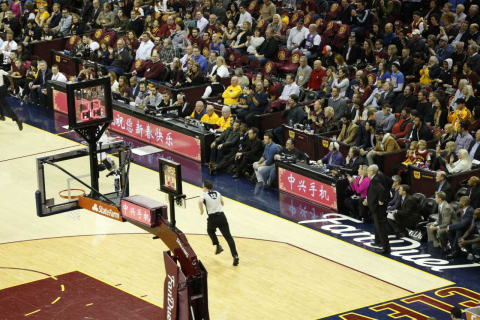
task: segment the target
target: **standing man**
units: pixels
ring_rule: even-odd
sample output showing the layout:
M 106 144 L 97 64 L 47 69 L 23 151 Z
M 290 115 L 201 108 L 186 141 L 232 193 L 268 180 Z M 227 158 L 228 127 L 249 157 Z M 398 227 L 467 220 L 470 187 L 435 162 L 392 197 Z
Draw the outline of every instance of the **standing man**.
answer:
M 386 186 L 387 184 L 386 178 L 383 174 L 378 172 L 379 170 L 377 165 L 370 165 L 367 170 L 368 175 L 370 179 L 370 184 L 367 193 L 367 197 L 363 203 L 364 206 L 368 206 L 373 216 L 375 229 L 375 241 L 372 245 L 382 247 L 377 253 L 391 253 L 390 245 L 387 233 L 387 225 L 386 227 L 387 220 L 386 205 L 388 189 Z
M 239 263 L 239 259 L 234 240 L 229 229 L 229 225 L 223 210 L 224 201 L 221 195 L 218 191 L 213 191 L 213 184 L 210 180 L 203 181 L 203 194 L 199 196 L 199 200 L 198 204 L 201 216 L 204 212 L 203 205 L 205 205 L 208 217 L 207 220 L 207 231 L 212 241 L 213 245 L 217 247 L 215 255 L 221 253 L 223 249 L 219 242 L 215 233 L 217 228 L 221 230 L 220 231 L 230 247 L 231 253 L 234 259 L 233 264 L 236 267 Z
M 15 113 L 10 107 L 5 99 L 7 94 L 7 87 L 5 83 L 4 82 L 4 76 L 6 76 L 10 82 L 10 86 L 13 91 L 14 87 L 13 80 L 9 73 L 2 69 L 0 69 L 0 121 L 5 121 L 5 119 L 4 112 L 7 111 L 10 115 L 13 121 L 17 122 L 20 131 L 21 131 L 23 130 L 23 126 L 22 121 L 19 120 L 17 115 Z

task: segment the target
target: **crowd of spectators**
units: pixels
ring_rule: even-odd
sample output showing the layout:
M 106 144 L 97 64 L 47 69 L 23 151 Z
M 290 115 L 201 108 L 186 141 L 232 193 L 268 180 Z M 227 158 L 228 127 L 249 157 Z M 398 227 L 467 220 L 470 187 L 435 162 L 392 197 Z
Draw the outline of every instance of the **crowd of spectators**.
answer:
M 142 109 L 149 107 L 161 112 L 164 107 L 179 107 L 169 115 L 192 118 L 217 126 L 217 138 L 212 144 L 209 165 L 212 174 L 233 169 L 233 179 L 248 175 L 266 187 L 275 186 L 275 161 L 290 157 L 309 163 L 308 157 L 295 147 L 295 139 L 285 139 L 283 126 L 268 132 L 260 132 L 260 115 L 278 112 L 286 125 L 303 125 L 309 133 L 326 135 L 336 131 L 335 139 L 329 144 L 329 153 L 318 162 L 323 166 L 343 166 L 351 169 L 350 188 L 355 197 L 346 199 L 350 215 L 368 220 L 368 212 L 359 199 L 365 198 L 369 182 L 366 166 L 378 164 L 379 157 L 407 148 L 405 160 L 396 164 L 388 220 L 398 237 L 404 236 L 422 220 L 407 182 L 410 165 L 437 172 L 438 221 L 427 225 L 428 237 L 435 245 L 451 252 L 450 257 L 460 256 L 462 246 L 479 255 L 480 182 L 476 176 L 468 180 L 468 195 L 460 198 L 456 206 L 462 210 L 459 217 L 450 204 L 458 190 L 448 189 L 448 177 L 453 174 L 469 173 L 480 158 L 480 103 L 476 97 L 480 82 L 480 11 L 474 1 L 360 0 L 243 1 L 239 0 L 116 0 L 112 1 L 84 0 L 80 3 L 65 0 L 22 2 L 18 0 L 0 3 L 0 28 L 5 33 L 0 45 L 4 63 L 14 79 L 13 95 L 46 107 L 46 83 L 50 80 L 66 82 L 109 76 L 116 96 Z M 78 75 L 63 75 L 57 65 L 47 66 L 46 62 L 32 56 L 36 43 L 67 37 L 80 39 L 67 54 L 94 61 L 98 67 L 86 62 Z M 183 94 L 172 96 L 159 90 L 158 84 L 175 88 L 206 85 L 202 100 L 190 105 Z M 115 33 L 116 41 L 95 41 L 97 30 Z M 213 98 L 222 99 L 224 107 L 218 114 L 208 102 Z M 350 148 L 345 159 L 340 151 L 340 144 Z

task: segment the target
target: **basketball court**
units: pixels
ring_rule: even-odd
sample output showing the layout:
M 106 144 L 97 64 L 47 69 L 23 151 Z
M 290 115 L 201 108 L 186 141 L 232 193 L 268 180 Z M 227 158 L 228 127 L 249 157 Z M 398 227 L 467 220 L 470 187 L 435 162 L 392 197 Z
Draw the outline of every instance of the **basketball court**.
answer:
M 0 192 L 1 196 L 0 235 L 0 314 L 2 319 L 17 319 L 28 317 L 39 319 L 65 319 L 72 315 L 106 319 L 158 319 L 163 302 L 165 271 L 162 252 L 168 249 L 161 240 L 152 240 L 152 235 L 128 223 L 121 223 L 84 210 L 79 210 L 44 218 L 37 218 L 34 193 L 37 188 L 35 158 L 81 147 L 78 143 L 66 138 L 64 132 L 56 135 L 27 124 L 20 134 L 15 123 L 8 120 L 0 125 Z M 234 268 L 228 250 L 217 256 L 206 232 L 206 217 L 199 214 L 196 197 L 202 192 L 199 187 L 184 182 L 183 191 L 187 197 L 186 209 L 176 207 L 177 227 L 186 234 L 193 249 L 208 271 L 209 306 L 211 319 L 309 319 L 320 318 L 450 285 L 451 281 L 391 259 L 229 198 L 225 198 L 225 209 L 240 258 L 240 265 Z M 130 195 L 140 194 L 167 204 L 165 195 L 157 190 L 159 186 L 158 173 L 134 163 L 130 170 Z M 68 176 L 54 168 L 48 168 L 47 191 L 59 201 L 58 192 L 68 188 Z M 64 168 L 88 181 L 88 159 L 61 162 Z M 113 181 L 101 173 L 100 186 L 102 190 L 113 189 Z M 239 190 L 245 187 L 239 183 L 236 192 L 248 195 L 249 190 Z M 233 179 L 228 188 L 237 188 Z M 70 181 L 70 188 L 76 188 L 75 182 Z M 208 174 L 203 174 L 203 179 L 209 179 Z M 219 242 L 226 245 L 222 237 Z

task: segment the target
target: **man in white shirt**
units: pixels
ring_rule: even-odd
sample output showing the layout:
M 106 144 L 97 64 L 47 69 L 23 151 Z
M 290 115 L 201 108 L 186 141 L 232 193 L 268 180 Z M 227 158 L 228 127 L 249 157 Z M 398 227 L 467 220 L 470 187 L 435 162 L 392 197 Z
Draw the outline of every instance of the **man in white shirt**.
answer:
M 16 50 L 17 50 L 17 44 L 13 39 L 13 33 L 11 32 L 7 32 L 6 39 L 2 44 L 2 45 L 0 48 L 0 52 L 3 54 L 4 60 L 9 61 L 10 53 L 11 51 Z
M 196 25 L 200 32 L 200 35 L 203 36 L 205 30 L 208 24 L 209 23 L 207 19 L 205 19 L 202 12 L 201 11 L 197 11 L 196 16 Z
M 139 47 L 136 52 L 136 56 L 135 59 L 137 60 L 141 59 L 144 60 L 148 60 L 151 55 L 152 50 L 154 47 L 154 43 L 151 41 L 149 36 L 147 32 L 142 33 L 142 41 Z
M 306 38 L 309 33 L 309 29 L 307 29 L 304 25 L 304 21 L 303 19 L 299 19 L 297 23 L 296 29 L 295 27 L 290 30 L 290 34 L 287 40 L 287 47 L 290 52 L 291 52 L 299 47 L 300 43 L 302 43 L 302 41 L 306 39 Z
M 298 86 L 294 81 L 295 77 L 293 74 L 287 74 L 286 77 L 286 82 L 287 84 L 285 85 L 281 95 L 278 99 L 271 103 L 271 104 L 267 109 L 267 111 L 271 111 L 273 109 L 283 109 L 285 106 L 288 100 L 291 95 L 295 94 L 298 96 L 300 92 L 300 90 Z
M 186 47 L 185 51 L 185 55 L 180 59 L 182 68 L 184 72 L 186 72 L 188 68 L 188 60 L 193 58 L 193 47 L 190 45 Z
M 52 71 L 52 76 L 51 80 L 57 81 L 65 83 L 67 82 L 67 77 L 60 72 L 59 73 L 59 68 L 57 64 L 53 65 L 51 69 Z
M 251 26 L 253 24 L 251 15 L 246 9 L 246 4 L 243 4 L 243 1 L 242 3 L 239 7 L 240 15 L 239 20 L 237 24 L 237 29 L 242 30 L 243 23 L 245 22 L 249 22 Z

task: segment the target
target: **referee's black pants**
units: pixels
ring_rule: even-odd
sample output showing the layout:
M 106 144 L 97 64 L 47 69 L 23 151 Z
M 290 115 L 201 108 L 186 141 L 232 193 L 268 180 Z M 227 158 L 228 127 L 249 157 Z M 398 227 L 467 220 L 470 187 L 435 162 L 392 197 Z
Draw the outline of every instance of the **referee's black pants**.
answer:
M 233 237 L 231 235 L 228 222 L 224 213 L 220 212 L 221 213 L 209 214 L 207 221 L 207 232 L 210 237 L 212 241 L 213 245 L 219 245 L 219 242 L 215 232 L 216 232 L 217 227 L 224 237 L 228 244 L 230 248 L 232 256 L 238 256 L 238 255 Z
M 0 115 L 2 118 L 5 114 L 5 111 L 9 114 L 13 121 L 18 121 L 18 118 L 14 111 L 11 109 L 6 100 L 7 90 L 6 84 L 2 86 L 0 86 Z

